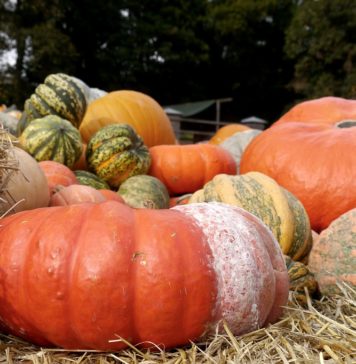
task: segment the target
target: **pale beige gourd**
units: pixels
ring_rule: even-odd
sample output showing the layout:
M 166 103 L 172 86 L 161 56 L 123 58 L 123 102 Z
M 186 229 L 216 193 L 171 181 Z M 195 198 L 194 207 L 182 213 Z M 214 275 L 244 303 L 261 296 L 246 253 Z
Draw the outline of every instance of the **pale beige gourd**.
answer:
M 8 152 L 14 161 L 14 167 L 18 167 L 16 169 L 8 168 L 3 168 L 1 172 L 2 186 L 0 193 L 0 215 L 6 215 L 25 210 L 48 206 L 49 202 L 49 190 L 47 180 L 37 161 L 25 151 L 16 147 L 12 147 Z

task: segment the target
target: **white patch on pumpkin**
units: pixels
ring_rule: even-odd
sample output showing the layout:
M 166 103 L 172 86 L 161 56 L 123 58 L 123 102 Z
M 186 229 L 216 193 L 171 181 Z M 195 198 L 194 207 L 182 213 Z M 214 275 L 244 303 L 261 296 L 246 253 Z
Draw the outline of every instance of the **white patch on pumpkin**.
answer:
M 211 329 L 218 323 L 224 320 L 235 335 L 251 331 L 262 327 L 271 311 L 275 300 L 276 282 L 273 266 L 271 260 L 271 247 L 282 257 L 278 243 L 265 225 L 254 216 L 241 208 L 221 203 L 193 203 L 172 208 L 178 210 L 194 219 L 196 223 L 204 232 L 211 249 L 213 258 L 212 266 L 217 275 L 218 289 L 218 294 L 214 312 L 215 321 Z M 266 243 L 266 239 L 272 240 Z

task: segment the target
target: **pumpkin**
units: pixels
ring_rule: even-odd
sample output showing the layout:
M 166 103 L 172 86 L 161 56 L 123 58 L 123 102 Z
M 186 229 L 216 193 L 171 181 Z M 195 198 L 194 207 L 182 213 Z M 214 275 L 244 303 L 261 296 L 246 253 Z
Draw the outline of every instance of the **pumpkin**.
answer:
M 54 346 L 71 349 L 120 350 L 128 345 L 117 338 L 121 337 L 133 344 L 148 348 L 154 344 L 169 348 L 187 344 L 194 340 L 200 340 L 202 335 L 215 333 L 218 325 L 220 333 L 224 331 L 220 323 L 224 320 L 234 335 L 257 329 L 277 320 L 281 314 L 288 297 L 288 276 L 282 254 L 273 236 L 261 221 L 242 209 L 222 204 L 207 204 L 187 205 L 165 210 L 135 209 L 114 201 L 101 203 L 89 203 L 38 209 L 17 214 L 3 219 L 0 228 L 0 242 L 1 250 L 0 301 L 0 318 L 5 331 L 41 346 Z
M 233 157 L 236 163 L 237 167 L 237 175 L 239 172 L 239 167 L 242 154 L 248 145 L 252 140 L 254 138 L 262 132 L 261 130 L 253 129 L 238 132 L 227 138 L 219 144 L 222 148 L 226 149 Z
M 187 193 L 189 194 L 182 194 L 184 195 L 170 197 L 169 206 L 170 207 L 174 207 L 174 206 L 187 204 L 192 195 L 192 193 Z
M 13 160 L 11 168 L 2 167 L 0 198 L 0 213 L 2 217 L 5 214 L 11 214 L 17 212 L 49 206 L 49 190 L 46 177 L 36 160 L 25 151 L 16 147 L 12 147 L 7 153 L 7 160 Z M 5 151 L 1 150 L 2 154 Z
M 87 109 L 85 116 L 80 127 L 80 131 L 84 142 L 88 143 L 90 139 L 99 129 L 110 124 L 117 123 L 121 123 L 130 124 L 141 137 L 148 147 L 159 144 L 175 144 L 176 140 L 171 122 L 161 106 L 152 98 L 146 94 L 135 91 L 127 90 L 121 90 L 112 92 L 91 102 Z
M 97 203 L 109 200 L 112 200 L 120 202 L 124 202 L 122 198 L 116 193 L 114 191 L 102 189 L 103 190 L 98 190 L 92 187 L 83 185 L 73 184 L 65 187 L 63 186 L 57 186 L 54 193 L 51 197 L 50 202 L 50 206 L 62 206 L 82 203 L 89 202 Z
M 144 174 L 148 171 L 151 160 L 149 150 L 143 142 L 142 139 L 129 124 L 112 124 L 102 128 L 91 138 L 87 146 L 86 157 L 89 169 L 95 173 L 99 177 L 108 183 L 111 187 L 116 188 L 129 177 L 140 174 Z
M 252 129 L 247 126 L 240 124 L 236 123 L 232 123 L 221 127 L 216 132 L 211 138 L 208 143 L 216 144 L 220 144 L 225 140 L 236 133 Z
M 118 194 L 122 197 L 126 204 L 135 208 L 145 208 L 160 209 L 169 208 L 169 194 L 165 185 L 157 178 L 147 175 L 137 175 L 128 178 L 121 184 L 118 190 Z
M 86 151 L 87 145 L 84 143 L 82 143 L 82 151 L 81 155 L 71 168 L 74 171 L 78 170 L 82 170 L 86 171 L 88 167 L 87 168 L 86 157 Z
M 340 98 L 342 97 L 327 96 L 325 97 L 319 98 L 298 103 L 287 112 L 281 116 L 282 117 L 273 124 L 275 125 L 287 122 L 320 123 L 332 125 L 344 120 L 356 120 L 356 100 Z
M 337 284 L 348 283 L 354 290 L 356 287 L 356 207 L 341 215 L 330 224 L 329 227 L 322 231 L 314 243 L 309 256 L 308 264 L 309 268 L 315 275 L 320 291 L 324 295 L 331 295 L 336 293 L 340 293 L 340 289 Z
M 50 195 L 52 195 L 55 191 L 56 186 L 60 185 L 63 186 L 67 186 L 78 183 L 76 176 L 73 171 L 66 166 L 60 163 L 53 161 L 41 161 L 38 163 L 46 178 Z
M 170 195 L 174 195 L 195 192 L 216 175 L 221 173 L 232 174 L 236 174 L 236 164 L 230 153 L 219 146 L 211 144 L 188 144 L 184 145 L 161 145 L 152 147 L 149 149 L 151 157 L 151 165 L 148 173 L 157 178 L 166 185 Z
M 293 295 L 297 302 L 302 305 L 307 305 L 307 298 L 305 290 L 306 288 L 310 297 L 317 293 L 318 285 L 314 275 L 310 270 L 309 267 L 301 262 L 297 262 L 293 260 L 289 256 L 285 255 L 284 256 L 288 272 L 289 282 L 289 290 L 293 292 Z
M 83 170 L 75 170 L 74 173 L 76 177 L 79 184 L 83 185 L 90 186 L 96 189 L 110 189 L 110 186 L 102 179 L 98 177 L 98 176 L 91 172 Z
M 80 85 L 68 75 L 61 73 L 48 75 L 42 84 L 38 85 L 33 94 L 25 101 L 23 114 L 18 125 L 18 134 L 19 136 L 32 120 L 41 118 L 48 115 L 56 115 L 71 122 L 75 127 L 79 127 L 84 115 L 87 106 L 84 92 Z
M 110 200 L 115 201 L 122 203 L 125 203 L 124 199 L 116 192 L 108 189 L 99 189 L 98 191 L 104 196 L 106 200 Z
M 312 240 L 309 218 L 302 204 L 289 192 L 280 186 L 272 178 L 257 172 L 251 172 L 243 175 L 238 175 L 234 176 L 223 174 L 217 175 L 200 190 L 196 191 L 190 198 L 189 203 L 204 202 L 221 202 L 240 207 L 248 211 L 258 217 L 269 227 L 279 243 L 284 254 L 291 256 L 295 260 L 300 260 L 310 252 Z
M 74 184 L 66 187 L 62 186 L 57 186 L 54 193 L 51 197 L 50 206 L 60 206 L 69 205 L 87 202 L 96 202 L 94 203 L 106 201 L 106 199 L 99 191 L 89 186 Z
M 82 153 L 82 143 L 80 133 L 70 122 L 55 115 L 49 115 L 39 119 L 33 120 L 23 132 L 19 138 L 19 141 L 23 148 L 31 154 L 37 161 L 52 160 L 63 164 L 69 167 L 73 166 L 75 162 L 79 159 Z
M 345 212 L 356 207 L 356 152 L 356 122 L 340 123 L 336 125 L 320 124 L 310 124 L 293 122 L 279 124 L 268 129 L 252 140 L 243 153 L 240 165 L 240 173 L 246 173 L 252 171 L 258 171 L 271 177 L 297 197 L 303 204 L 310 218 L 312 229 L 319 232 L 327 227 L 332 221 Z

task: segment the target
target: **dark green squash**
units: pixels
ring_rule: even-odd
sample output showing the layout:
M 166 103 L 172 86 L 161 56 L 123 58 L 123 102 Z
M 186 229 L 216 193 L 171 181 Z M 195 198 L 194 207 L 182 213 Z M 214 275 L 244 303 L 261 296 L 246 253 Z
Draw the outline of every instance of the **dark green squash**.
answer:
M 96 189 L 110 189 L 109 185 L 103 180 L 93 173 L 88 171 L 82 170 L 75 170 L 74 173 L 79 183 L 79 184 L 88 186 L 92 187 Z

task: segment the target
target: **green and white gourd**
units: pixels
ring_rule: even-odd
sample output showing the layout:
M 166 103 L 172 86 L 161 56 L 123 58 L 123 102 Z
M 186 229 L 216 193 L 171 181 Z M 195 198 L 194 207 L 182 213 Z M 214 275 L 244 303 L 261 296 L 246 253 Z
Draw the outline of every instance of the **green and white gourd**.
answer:
M 129 178 L 121 184 L 118 193 L 124 200 L 126 204 L 134 208 L 143 208 L 160 209 L 169 208 L 170 197 L 166 187 L 158 178 L 147 175 L 137 175 Z

